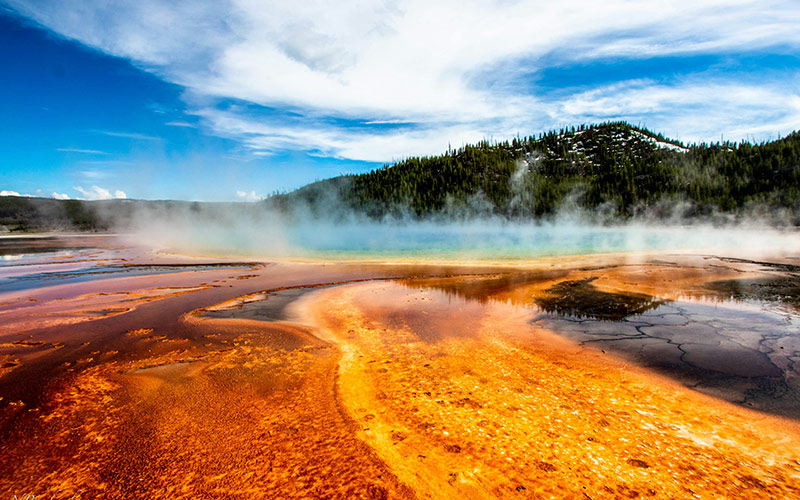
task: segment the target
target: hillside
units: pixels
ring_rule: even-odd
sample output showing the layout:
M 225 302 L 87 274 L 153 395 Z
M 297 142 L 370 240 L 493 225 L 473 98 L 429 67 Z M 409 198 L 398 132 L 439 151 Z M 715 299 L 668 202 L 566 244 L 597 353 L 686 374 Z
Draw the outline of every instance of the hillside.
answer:
M 100 206 L 99 202 L 85 202 L 77 200 L 58 200 L 46 198 L 11 196 L 2 196 L 0 200 L 0 231 L 7 232 L 22 232 L 48 230 L 70 230 L 91 231 L 108 229 L 105 223 L 97 213 Z M 121 208 L 116 208 L 114 212 L 122 212 Z
M 756 210 L 791 214 L 794 225 L 800 221 L 800 135 L 796 132 L 782 139 L 762 144 L 738 143 L 705 144 L 686 146 L 645 129 L 619 122 L 554 131 L 537 136 L 493 144 L 483 142 L 433 157 L 414 157 L 361 175 L 343 176 L 311 184 L 288 194 L 275 196 L 267 202 L 284 210 L 308 209 L 318 215 L 330 212 L 331 203 L 338 202 L 338 206 L 377 218 L 392 216 L 426 217 L 436 215 L 451 217 L 492 214 L 510 218 L 540 218 L 576 208 L 622 218 L 646 214 L 659 217 L 669 216 L 680 205 L 684 217 L 710 216 L 719 213 L 739 215 Z
M 146 224 L 148 220 L 159 218 L 163 215 L 184 216 L 199 214 L 207 219 L 225 217 L 231 214 L 252 215 L 264 212 L 264 207 L 251 203 L 221 203 L 162 200 L 151 201 L 122 199 L 89 201 L 81 200 L 58 200 L 47 198 L 12 196 L 2 196 L 0 200 L 0 232 L 79 231 L 100 231 L 125 230 L 135 223 Z

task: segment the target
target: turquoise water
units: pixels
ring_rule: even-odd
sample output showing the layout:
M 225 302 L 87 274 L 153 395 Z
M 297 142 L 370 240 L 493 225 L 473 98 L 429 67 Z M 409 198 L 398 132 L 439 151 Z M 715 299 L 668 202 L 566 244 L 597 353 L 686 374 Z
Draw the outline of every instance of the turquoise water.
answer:
M 786 230 L 765 229 L 755 226 L 718 228 L 707 226 L 667 226 L 642 223 L 614 226 L 601 226 L 566 220 L 544 224 L 518 224 L 505 221 L 484 220 L 442 224 L 431 222 L 399 223 L 381 223 L 370 221 L 352 221 L 341 223 L 312 221 L 295 224 L 270 219 L 264 220 L 231 217 L 217 220 L 192 219 L 149 223 L 140 230 L 128 235 L 132 244 L 196 254 L 231 255 L 271 258 L 387 259 L 408 257 L 456 260 L 530 259 L 538 257 L 612 252 L 690 250 L 709 251 L 734 249 L 749 252 L 791 253 L 800 250 L 800 234 L 796 229 Z
M 410 225 L 351 225 L 334 227 L 304 226 L 287 229 L 286 237 L 288 246 L 296 254 L 312 257 L 347 258 L 383 258 L 408 256 L 438 258 L 473 259 L 515 259 L 548 256 L 634 251 L 705 250 L 725 249 L 764 250 L 787 252 L 800 250 L 800 235 L 796 230 L 786 231 L 751 229 L 721 229 L 709 227 L 649 227 L 645 225 L 608 227 L 564 224 L 526 225 L 481 223 L 457 225 L 418 224 Z

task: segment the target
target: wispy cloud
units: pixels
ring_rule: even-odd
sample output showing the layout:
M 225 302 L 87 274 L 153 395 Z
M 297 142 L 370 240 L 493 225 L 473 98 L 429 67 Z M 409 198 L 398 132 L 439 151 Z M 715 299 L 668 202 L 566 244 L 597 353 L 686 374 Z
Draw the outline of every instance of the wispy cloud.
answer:
M 94 130 L 93 132 L 98 134 L 107 136 L 112 137 L 124 138 L 128 139 L 150 141 L 160 141 L 164 138 L 139 133 L 125 132 L 102 130 Z
M 106 172 L 93 170 L 84 170 L 79 172 L 81 176 L 91 179 L 96 179 L 108 177 L 108 175 Z
M 696 139 L 716 139 L 720 134 L 767 137 L 775 130 L 798 126 L 794 100 L 800 96 L 796 68 L 778 72 L 765 79 L 747 79 L 748 75 L 700 73 L 666 82 L 628 74 L 600 87 L 547 89 L 537 86 L 537 79 L 546 69 L 614 60 L 634 61 L 654 58 L 765 52 L 796 53 L 800 45 L 800 11 L 795 0 L 678 0 L 527 2 L 460 0 L 396 0 L 366 4 L 354 0 L 338 2 L 335 9 L 322 0 L 304 2 L 239 0 L 164 3 L 154 0 L 120 1 L 112 7 L 101 1 L 11 0 L 9 5 L 56 32 L 113 55 L 129 59 L 166 80 L 186 87 L 187 101 L 206 131 L 238 140 L 255 153 L 264 154 L 282 150 L 302 150 L 346 158 L 387 161 L 395 157 L 441 151 L 442 145 L 489 137 L 506 138 L 564 124 L 624 117 L 657 128 L 685 124 L 675 130 Z M 252 114 L 253 106 L 271 110 L 291 110 L 300 120 L 281 120 Z M 159 138 L 128 132 L 99 132 L 111 136 L 153 141 Z M 359 120 L 359 129 L 337 120 Z M 780 99 L 791 104 L 783 112 L 776 104 Z M 232 100 L 247 104 L 239 107 L 221 105 Z M 190 123 L 174 119 L 169 126 L 185 126 Z
M 188 122 L 182 121 L 172 121 L 165 123 L 166 124 L 164 125 L 176 127 L 191 128 L 195 128 L 198 126 L 196 125 Z
M 75 191 L 81 194 L 83 198 L 90 200 L 126 199 L 127 197 L 126 193 L 121 190 L 115 190 L 113 193 L 109 190 L 93 184 L 90 188 L 86 189 L 80 186 L 74 186 Z
M 439 154 L 450 145 L 459 146 L 469 142 L 473 142 L 489 137 L 483 132 L 466 124 L 440 126 L 433 130 L 425 128 L 408 127 L 379 131 L 327 126 L 310 122 L 290 124 L 268 123 L 234 113 L 211 109 L 201 112 L 215 134 L 236 139 L 256 154 L 265 156 L 286 150 L 299 149 L 310 151 L 314 154 L 347 159 L 380 162 L 405 158 L 412 154 Z M 507 130 L 505 136 L 513 135 L 512 131 Z
M 103 151 L 90 149 L 68 148 L 57 148 L 57 151 L 61 152 L 70 153 L 75 153 L 95 155 L 107 155 L 110 153 Z

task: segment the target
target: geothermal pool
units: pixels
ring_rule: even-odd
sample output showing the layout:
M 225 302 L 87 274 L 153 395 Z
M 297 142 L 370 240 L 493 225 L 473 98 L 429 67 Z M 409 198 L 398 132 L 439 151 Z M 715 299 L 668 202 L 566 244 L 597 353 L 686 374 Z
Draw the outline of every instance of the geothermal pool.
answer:
M 441 248 L 403 264 L 403 251 L 359 261 L 369 249 L 335 249 L 339 260 L 186 257 L 144 249 L 110 236 L 0 240 L 0 495 L 22 498 L 406 498 L 797 498 L 800 494 L 800 384 L 796 363 L 800 358 L 800 260 L 789 244 L 758 254 L 730 239 L 711 252 L 686 251 L 697 242 L 685 238 L 678 254 L 659 244 L 633 248 L 628 243 L 580 248 L 614 253 L 560 256 L 516 248 L 476 260 L 443 262 Z
M 539 257 L 608 253 L 654 251 L 744 251 L 751 255 L 770 249 L 774 253 L 793 252 L 800 244 L 800 233 L 794 229 L 769 229 L 755 223 L 738 227 L 717 227 L 699 224 L 688 227 L 645 223 L 604 226 L 566 219 L 551 222 L 523 223 L 486 219 L 447 223 L 398 221 L 377 222 L 360 220 L 339 222 L 300 221 L 296 224 L 230 219 L 212 221 L 199 219 L 151 221 L 138 231 L 126 235 L 126 239 L 134 244 L 169 249 L 182 253 L 225 256 L 229 255 L 262 256 L 324 260 L 445 260 L 453 262 L 476 261 L 524 261 Z

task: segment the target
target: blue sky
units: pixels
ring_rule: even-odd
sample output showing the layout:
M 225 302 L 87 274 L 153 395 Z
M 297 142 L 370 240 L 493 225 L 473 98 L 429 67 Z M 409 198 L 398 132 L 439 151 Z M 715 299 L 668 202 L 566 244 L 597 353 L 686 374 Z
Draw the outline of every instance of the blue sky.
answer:
M 89 199 L 120 197 L 151 199 L 250 200 L 342 173 L 365 171 L 407 156 L 432 154 L 482 138 L 504 139 L 567 125 L 624 119 L 684 141 L 767 140 L 800 128 L 800 19 L 795 1 L 714 0 L 661 2 L 620 0 L 601 2 L 436 1 L 343 2 L 333 11 L 327 2 L 268 2 L 244 0 L 176 2 L 75 0 L 0 1 L 0 179 L 0 192 Z

